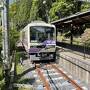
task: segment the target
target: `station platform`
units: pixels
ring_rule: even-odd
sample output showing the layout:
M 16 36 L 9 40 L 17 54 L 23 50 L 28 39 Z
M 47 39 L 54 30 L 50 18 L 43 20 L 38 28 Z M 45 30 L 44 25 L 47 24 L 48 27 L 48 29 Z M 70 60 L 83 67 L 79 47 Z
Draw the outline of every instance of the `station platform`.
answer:
M 71 49 L 63 48 L 58 46 L 56 47 L 60 49 L 58 51 L 60 55 L 68 56 L 72 58 L 73 59 L 79 60 L 88 64 L 90 64 L 90 58 L 87 57 L 90 56 L 90 55 L 79 52 L 70 50 Z

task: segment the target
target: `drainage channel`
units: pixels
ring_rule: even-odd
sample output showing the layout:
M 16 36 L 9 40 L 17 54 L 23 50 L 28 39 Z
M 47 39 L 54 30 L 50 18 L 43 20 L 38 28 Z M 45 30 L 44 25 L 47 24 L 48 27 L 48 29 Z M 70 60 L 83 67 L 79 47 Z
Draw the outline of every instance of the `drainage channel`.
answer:
M 41 65 L 38 67 L 36 66 L 37 71 L 40 78 L 44 83 L 44 86 L 45 90 L 88 90 L 85 86 L 84 88 L 84 84 L 83 86 L 80 82 L 77 82 L 77 80 L 73 80 L 69 77 L 67 76 L 65 72 L 61 70 L 60 72 L 60 70 L 57 66 L 53 64 L 48 64 L 50 65 L 46 64 L 45 65 Z

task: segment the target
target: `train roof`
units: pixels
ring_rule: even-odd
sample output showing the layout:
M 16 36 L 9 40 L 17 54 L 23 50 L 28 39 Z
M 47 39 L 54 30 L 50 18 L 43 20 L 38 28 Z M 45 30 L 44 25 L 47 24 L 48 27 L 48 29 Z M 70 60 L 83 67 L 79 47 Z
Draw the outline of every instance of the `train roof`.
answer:
M 44 26 L 51 27 L 55 27 L 53 24 L 44 22 L 45 21 L 34 21 L 29 24 L 27 25 L 30 26 Z
M 24 27 L 25 28 L 20 31 L 25 31 L 26 29 L 27 28 L 33 26 L 42 26 L 51 27 L 55 28 L 55 25 L 51 24 L 52 23 L 47 23 L 43 21 L 34 21 L 28 24 L 28 25 Z

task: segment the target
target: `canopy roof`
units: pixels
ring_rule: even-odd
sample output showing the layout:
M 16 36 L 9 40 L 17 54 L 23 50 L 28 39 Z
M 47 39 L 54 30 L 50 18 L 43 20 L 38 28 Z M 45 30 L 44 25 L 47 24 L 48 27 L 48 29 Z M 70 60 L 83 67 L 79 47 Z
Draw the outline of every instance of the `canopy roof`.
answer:
M 51 22 L 53 24 L 57 26 L 59 25 L 60 27 L 60 25 L 71 24 L 76 24 L 74 25 L 78 24 L 77 25 L 88 23 L 90 23 L 90 10 L 88 11 L 80 13 L 81 12 L 79 12 L 75 14 L 61 19 Z

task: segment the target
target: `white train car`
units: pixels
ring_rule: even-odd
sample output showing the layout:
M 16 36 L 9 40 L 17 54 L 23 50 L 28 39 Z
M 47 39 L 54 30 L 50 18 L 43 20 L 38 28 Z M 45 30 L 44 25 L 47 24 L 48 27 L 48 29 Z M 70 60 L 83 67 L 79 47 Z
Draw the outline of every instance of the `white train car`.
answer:
M 55 60 L 56 54 L 56 29 L 54 25 L 49 24 L 42 21 L 35 21 L 33 22 L 32 22 L 26 26 L 23 30 L 20 31 L 20 38 L 22 43 L 25 48 L 25 49 L 30 56 L 30 58 L 32 61 L 45 60 L 53 60 L 51 59 Z

